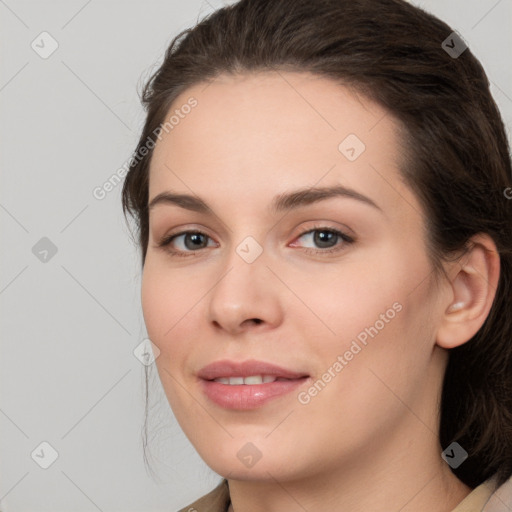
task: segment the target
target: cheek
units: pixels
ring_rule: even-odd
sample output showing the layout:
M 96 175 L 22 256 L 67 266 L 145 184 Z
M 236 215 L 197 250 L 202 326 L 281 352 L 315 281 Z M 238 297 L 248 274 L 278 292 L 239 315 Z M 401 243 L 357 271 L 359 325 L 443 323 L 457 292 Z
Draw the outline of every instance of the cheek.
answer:
M 434 336 L 434 330 L 429 311 L 433 297 L 429 287 L 431 267 L 426 256 L 421 250 L 421 244 L 399 251 L 389 245 L 377 254 L 359 252 L 357 258 L 341 266 L 320 269 L 317 276 L 311 274 L 294 280 L 294 291 L 308 305 L 308 311 L 300 304 L 294 307 L 294 321 L 300 325 L 300 332 L 307 333 L 306 339 L 311 343 L 310 349 L 318 358 L 318 369 L 321 373 L 328 370 L 340 355 L 347 353 L 348 366 L 381 367 L 386 374 L 390 368 L 397 374 L 407 375 L 415 371 L 421 371 L 421 366 L 427 364 Z
M 149 338 L 158 348 L 160 352 L 155 361 L 156 368 L 168 399 L 170 405 L 173 411 L 180 413 L 182 400 L 178 399 L 176 384 L 176 367 L 180 367 L 185 356 L 187 348 L 184 343 L 185 337 L 180 333 L 180 329 L 189 319 L 186 314 L 186 309 L 190 310 L 191 306 L 185 303 L 189 300 L 184 298 L 182 291 L 177 285 L 173 277 L 175 273 L 166 272 L 150 258 L 147 257 L 142 277 L 141 290 L 141 301 L 145 325 Z
M 212 285 L 212 276 L 181 268 L 170 268 L 151 254 L 146 260 L 142 277 L 141 290 L 141 301 L 144 319 L 149 338 L 160 349 L 160 355 L 156 361 L 158 366 L 164 365 L 170 369 L 180 366 L 195 348 L 197 344 L 193 341 L 201 338 L 200 334 L 205 324 L 197 317 L 202 313 L 204 316 L 205 293 Z
M 324 337 L 324 343 L 330 339 L 340 348 L 339 341 L 349 340 L 376 323 L 379 331 L 395 319 L 397 311 L 392 307 L 395 302 L 402 303 L 407 294 L 414 286 L 410 275 L 416 274 L 416 269 L 404 271 L 405 263 L 395 258 L 386 258 L 373 254 L 369 250 L 366 254 L 358 253 L 357 257 L 349 258 L 338 265 L 319 266 L 311 272 L 298 272 L 293 280 L 293 291 L 302 301 L 296 301 L 295 312 L 302 310 L 302 314 L 294 316 L 294 321 L 309 325 L 309 333 L 312 329 Z
M 163 326 L 163 320 L 162 315 L 164 306 L 171 297 L 165 293 L 165 289 L 162 285 L 161 280 L 158 280 L 157 275 L 147 258 L 142 276 L 141 291 L 141 302 L 145 324 L 150 338 L 153 342 L 157 342 L 160 337 Z
M 322 297 L 326 312 L 330 311 L 329 325 L 337 335 L 308 336 L 311 344 L 309 348 L 310 360 L 315 361 L 315 380 L 300 398 L 300 405 L 298 412 L 304 414 L 304 425 L 318 424 L 317 431 L 325 430 L 326 437 L 335 425 L 338 437 L 353 447 L 363 448 L 370 439 L 379 439 L 382 432 L 391 432 L 394 425 L 407 410 L 403 404 L 413 404 L 422 392 L 431 356 L 432 334 L 427 327 L 428 319 L 424 312 L 428 298 L 426 288 L 418 287 L 412 294 L 408 286 L 387 283 L 383 278 L 381 292 L 366 296 L 353 293 L 334 301 L 332 295 Z
M 191 305 L 187 305 L 191 300 L 193 293 L 184 294 L 182 288 L 176 281 L 179 271 L 170 272 L 163 269 L 149 258 L 147 258 L 142 276 L 141 291 L 141 302 L 145 324 L 150 338 L 159 348 L 164 355 L 167 347 L 165 341 L 171 338 L 175 326 L 179 321 L 180 317 L 184 316 L 186 309 L 190 309 Z

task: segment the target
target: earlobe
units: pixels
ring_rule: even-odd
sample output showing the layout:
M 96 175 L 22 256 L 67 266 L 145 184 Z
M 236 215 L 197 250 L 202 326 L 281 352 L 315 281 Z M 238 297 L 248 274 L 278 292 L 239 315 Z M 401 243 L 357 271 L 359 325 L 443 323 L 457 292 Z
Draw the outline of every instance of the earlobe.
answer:
M 471 339 L 478 331 L 484 323 L 492 306 L 498 284 L 500 269 L 499 255 L 494 242 L 490 236 L 485 234 L 479 234 L 471 238 L 467 251 L 453 267 L 453 274 L 448 283 L 451 289 L 451 300 L 445 305 L 443 314 L 438 328 L 436 341 L 439 346 L 449 349 L 463 344 Z

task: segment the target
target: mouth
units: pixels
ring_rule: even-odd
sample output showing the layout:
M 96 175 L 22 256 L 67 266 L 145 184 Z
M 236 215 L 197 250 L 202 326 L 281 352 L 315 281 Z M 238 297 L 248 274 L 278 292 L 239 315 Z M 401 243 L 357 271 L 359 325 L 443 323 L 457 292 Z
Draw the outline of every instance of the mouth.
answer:
M 202 368 L 198 373 L 201 383 L 202 390 L 210 401 L 226 409 L 245 410 L 254 409 L 262 406 L 272 400 L 287 395 L 310 379 L 310 375 L 304 372 L 291 370 L 265 362 L 252 360 L 243 362 L 237 362 L 224 360 L 213 363 Z

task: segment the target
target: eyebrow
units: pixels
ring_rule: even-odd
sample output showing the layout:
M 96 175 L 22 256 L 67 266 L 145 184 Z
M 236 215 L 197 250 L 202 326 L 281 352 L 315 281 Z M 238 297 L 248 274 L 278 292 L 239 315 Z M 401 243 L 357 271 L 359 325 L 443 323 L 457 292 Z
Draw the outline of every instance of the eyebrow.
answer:
M 285 211 L 289 211 L 304 206 L 335 197 L 349 198 L 354 199 L 370 206 L 382 212 L 382 209 L 370 198 L 352 189 L 339 185 L 328 187 L 316 187 L 300 189 L 278 195 L 274 197 L 270 206 L 270 211 L 275 214 Z M 212 211 L 205 201 L 196 196 L 185 194 L 174 193 L 170 191 L 166 191 L 159 194 L 152 199 L 147 206 L 150 211 L 158 205 L 168 204 L 169 205 L 175 205 L 188 210 L 206 214 Z

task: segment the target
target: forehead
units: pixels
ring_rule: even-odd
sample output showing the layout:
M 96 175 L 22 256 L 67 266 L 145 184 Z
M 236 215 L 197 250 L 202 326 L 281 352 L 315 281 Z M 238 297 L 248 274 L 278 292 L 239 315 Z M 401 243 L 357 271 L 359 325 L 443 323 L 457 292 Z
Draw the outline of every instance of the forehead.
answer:
M 218 198 L 233 198 L 235 190 L 243 197 L 254 197 L 256 193 L 272 196 L 283 189 L 298 185 L 330 185 L 336 183 L 369 190 L 389 201 L 395 201 L 404 194 L 411 195 L 403 186 L 398 169 L 402 156 L 399 133 L 400 125 L 390 112 L 351 89 L 327 78 L 309 74 L 279 71 L 220 76 L 208 83 L 199 83 L 187 89 L 175 99 L 166 119 L 175 113 L 177 121 L 168 132 L 163 131 L 152 158 L 150 173 L 150 198 L 169 188 L 202 196 L 218 194 Z M 183 108 L 192 98 L 197 102 L 193 108 Z

